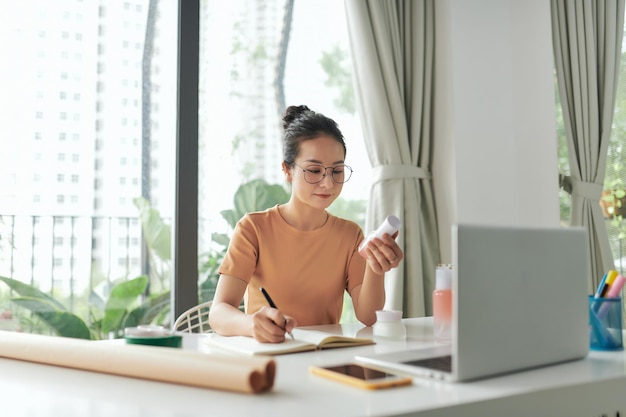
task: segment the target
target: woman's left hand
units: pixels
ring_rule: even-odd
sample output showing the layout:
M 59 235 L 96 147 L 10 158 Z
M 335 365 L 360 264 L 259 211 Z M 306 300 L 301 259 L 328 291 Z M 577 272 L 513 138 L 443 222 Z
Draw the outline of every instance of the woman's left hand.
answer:
M 399 232 L 395 232 L 393 236 L 386 234 L 383 235 L 382 239 L 376 238 L 372 239 L 368 244 L 366 248 L 367 262 L 374 273 L 382 274 L 398 266 L 403 257 L 403 252 L 395 240 Z

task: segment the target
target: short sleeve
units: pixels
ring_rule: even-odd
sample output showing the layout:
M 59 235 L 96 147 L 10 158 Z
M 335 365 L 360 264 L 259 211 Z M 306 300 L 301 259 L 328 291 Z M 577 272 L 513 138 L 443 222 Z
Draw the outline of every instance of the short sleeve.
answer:
M 259 252 L 259 244 L 258 233 L 249 215 L 245 215 L 237 224 L 233 232 L 227 252 L 218 272 L 222 274 L 230 275 L 243 281 L 249 283 L 256 266 Z

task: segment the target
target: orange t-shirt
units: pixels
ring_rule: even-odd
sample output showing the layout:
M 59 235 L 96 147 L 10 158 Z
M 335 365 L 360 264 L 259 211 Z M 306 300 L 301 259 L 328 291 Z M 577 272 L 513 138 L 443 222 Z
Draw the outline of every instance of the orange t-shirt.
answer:
M 247 313 L 253 313 L 268 303 L 259 289 L 264 286 L 282 313 L 296 318 L 299 326 L 330 324 L 338 324 L 342 311 L 344 290 L 350 292 L 363 281 L 366 262 L 358 253 L 358 245 L 363 239 L 363 232 L 356 223 L 330 215 L 327 221 L 321 228 L 310 231 L 300 231 L 286 223 L 275 206 L 265 211 L 246 214 L 237 224 L 219 273 L 229 275 L 245 281 L 248 285 L 244 300 Z

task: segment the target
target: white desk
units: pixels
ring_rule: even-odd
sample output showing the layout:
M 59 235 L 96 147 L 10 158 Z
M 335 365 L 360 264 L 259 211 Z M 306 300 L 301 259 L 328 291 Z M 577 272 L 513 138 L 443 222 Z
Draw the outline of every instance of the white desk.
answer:
M 408 337 L 406 342 L 380 342 L 374 345 L 277 356 L 277 377 L 272 392 L 254 395 L 203 389 L 102 374 L 5 359 L 0 359 L 0 415 L 10 417 L 88 417 L 110 416 L 127 417 L 269 416 L 327 416 L 524 416 L 615 416 L 616 412 L 626 415 L 626 364 L 624 352 L 611 353 L 591 352 L 585 360 L 469 383 L 454 384 L 415 378 L 413 386 L 377 391 L 366 391 L 308 374 L 310 364 L 328 364 L 350 361 L 356 353 L 380 352 L 419 346 L 427 347 L 433 345 L 430 318 L 405 319 Z M 323 326 L 323 330 L 371 336 L 372 328 L 345 326 Z M 199 336 L 194 335 L 184 341 L 187 345 L 199 342 Z

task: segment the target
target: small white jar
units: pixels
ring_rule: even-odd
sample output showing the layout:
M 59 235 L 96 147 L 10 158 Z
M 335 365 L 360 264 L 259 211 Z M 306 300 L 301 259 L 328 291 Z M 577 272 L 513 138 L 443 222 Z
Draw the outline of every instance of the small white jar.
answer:
M 402 311 L 398 310 L 378 310 L 376 312 L 377 320 L 373 327 L 373 333 L 375 339 L 391 341 L 402 341 L 406 339 L 406 329 L 401 320 L 402 316 Z

